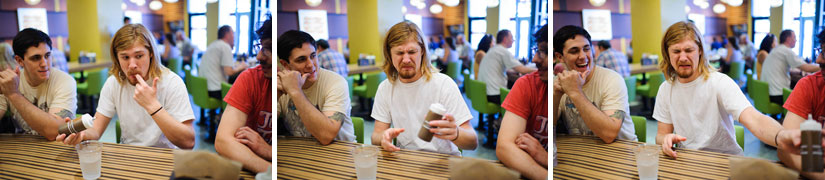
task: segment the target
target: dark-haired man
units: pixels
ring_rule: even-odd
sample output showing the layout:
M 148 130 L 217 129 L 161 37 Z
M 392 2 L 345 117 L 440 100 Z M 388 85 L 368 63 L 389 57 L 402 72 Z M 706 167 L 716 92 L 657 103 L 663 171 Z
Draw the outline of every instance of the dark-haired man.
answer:
M 331 71 L 319 68 L 316 55 L 316 42 L 308 33 L 295 30 L 290 30 L 281 35 L 278 40 L 278 54 L 279 62 L 282 68 L 277 74 L 278 121 L 279 135 L 283 135 L 307 137 L 315 137 L 320 143 L 325 145 L 330 143 L 334 140 L 345 141 L 354 141 L 355 137 L 352 121 L 349 116 L 351 108 L 347 82 L 344 78 Z
M 236 66 L 234 61 L 232 49 L 234 41 L 234 34 L 232 29 L 229 25 L 224 25 L 218 29 L 218 39 L 209 45 L 203 56 L 199 70 L 199 76 L 206 78 L 208 93 L 211 98 L 221 99 L 221 82 L 227 82 L 227 77 L 239 73 L 249 67 L 246 63 L 240 63 Z
M 505 74 L 507 69 L 513 69 L 518 72 L 524 74 L 530 73 L 536 71 L 536 69 L 527 67 L 521 64 L 508 49 L 512 47 L 514 42 L 514 39 L 511 32 L 505 29 L 498 32 L 496 36 L 496 45 L 490 48 L 489 50 L 482 60 L 479 66 L 478 80 L 486 83 L 486 92 L 488 101 L 496 104 L 500 104 L 500 88 L 507 88 L 507 78 Z
M 568 134 L 597 136 L 606 143 L 612 143 L 615 139 L 636 140 L 634 126 L 630 118 L 626 86 L 621 76 L 616 72 L 597 66 L 593 62 L 593 52 L 589 33 L 581 27 L 575 26 L 566 26 L 559 29 L 554 35 L 554 57 L 564 64 L 565 70 L 557 75 L 554 80 L 553 106 L 554 112 L 553 121 L 555 125 L 561 118 L 564 125 L 561 129 L 566 130 Z
M 222 116 L 222 120 L 218 128 L 215 146 L 216 151 L 223 156 L 242 163 L 245 169 L 255 172 L 264 172 L 271 166 L 272 156 L 272 128 L 271 115 L 272 61 L 272 32 L 271 19 L 264 22 L 263 26 L 256 31 L 261 40 L 254 46 L 257 51 L 257 60 L 261 62 L 259 66 L 249 69 L 241 73 L 224 99 L 227 103 L 226 109 Z
M 783 104 L 783 88 L 792 89 L 790 86 L 791 81 L 789 72 L 791 68 L 798 68 L 803 71 L 808 72 L 816 72 L 821 69 L 815 65 L 807 64 L 791 49 L 795 47 L 797 40 L 793 30 L 784 30 L 780 33 L 779 40 L 779 45 L 771 51 L 766 59 L 765 64 L 762 65 L 762 77 L 769 85 L 769 93 L 771 102 L 778 104 Z
M 52 43 L 48 35 L 39 30 L 28 28 L 21 31 L 14 37 L 13 44 L 14 58 L 21 68 L 11 67 L 1 67 L 0 76 L 0 115 L 10 110 L 15 127 L 15 133 L 42 135 L 47 139 L 54 140 L 58 134 L 58 127 L 64 123 L 64 118 L 74 118 L 77 107 L 76 83 L 72 77 L 66 73 L 51 67 L 52 56 L 51 58 Z
M 607 68 L 613 70 L 618 73 L 624 77 L 630 77 L 630 68 L 628 64 L 627 56 L 623 53 L 619 51 L 612 48 L 609 41 L 604 40 L 598 42 L 596 48 L 598 56 L 595 61 L 596 65 Z

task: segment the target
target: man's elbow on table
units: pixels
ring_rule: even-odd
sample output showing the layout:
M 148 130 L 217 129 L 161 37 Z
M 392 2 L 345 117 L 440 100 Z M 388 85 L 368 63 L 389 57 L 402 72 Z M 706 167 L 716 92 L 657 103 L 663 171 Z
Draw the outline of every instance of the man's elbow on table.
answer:
M 615 142 L 616 139 L 618 135 L 618 131 L 617 133 L 605 133 L 601 135 L 599 135 L 599 138 L 603 141 L 608 144 Z

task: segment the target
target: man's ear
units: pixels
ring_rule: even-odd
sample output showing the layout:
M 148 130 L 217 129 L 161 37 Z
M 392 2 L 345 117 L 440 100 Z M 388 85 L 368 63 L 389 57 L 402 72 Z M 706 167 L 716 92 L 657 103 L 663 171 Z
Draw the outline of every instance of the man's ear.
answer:
M 279 59 L 279 63 L 280 63 L 282 67 L 287 68 L 289 68 L 288 63 L 288 61 L 283 59 Z
M 23 67 L 24 67 L 23 60 L 23 58 L 17 55 L 14 55 L 14 58 L 18 65 L 18 66 Z

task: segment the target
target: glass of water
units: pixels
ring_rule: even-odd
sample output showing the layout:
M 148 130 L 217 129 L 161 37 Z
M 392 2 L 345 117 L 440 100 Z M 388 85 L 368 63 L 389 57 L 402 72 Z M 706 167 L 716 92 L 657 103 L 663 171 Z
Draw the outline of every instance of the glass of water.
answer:
M 98 179 L 101 175 L 101 171 L 102 143 L 95 140 L 86 140 L 75 146 L 77 152 L 82 173 L 84 179 Z
M 380 151 L 377 146 L 367 145 L 361 145 L 353 148 L 352 153 L 353 158 L 356 171 L 357 179 L 360 180 L 372 180 L 376 179 L 377 165 L 377 158 Z
M 634 152 L 635 153 L 639 178 L 643 180 L 650 179 L 654 179 L 654 180 L 658 178 L 658 169 L 659 159 L 661 148 L 659 145 L 655 145 L 641 144 L 643 145 L 638 145 Z

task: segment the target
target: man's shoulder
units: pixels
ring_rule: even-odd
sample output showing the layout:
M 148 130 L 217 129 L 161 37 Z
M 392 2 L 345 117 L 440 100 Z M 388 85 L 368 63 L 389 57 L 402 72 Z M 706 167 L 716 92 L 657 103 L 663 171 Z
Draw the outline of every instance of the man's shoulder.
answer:
M 59 82 L 76 84 L 76 82 L 72 76 L 65 72 L 57 69 L 55 68 L 50 68 L 50 79 L 56 80 Z M 72 81 L 70 82 L 62 82 L 64 81 Z
M 318 82 L 325 84 L 322 86 L 330 87 L 328 86 L 336 87 L 336 86 L 340 87 L 341 83 L 343 86 L 347 86 L 347 82 L 346 79 L 341 76 L 341 75 L 329 70 L 321 68 L 320 68 L 316 71 L 318 71 Z M 324 81 L 319 81 L 322 80 Z

